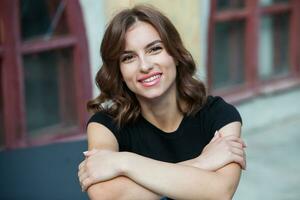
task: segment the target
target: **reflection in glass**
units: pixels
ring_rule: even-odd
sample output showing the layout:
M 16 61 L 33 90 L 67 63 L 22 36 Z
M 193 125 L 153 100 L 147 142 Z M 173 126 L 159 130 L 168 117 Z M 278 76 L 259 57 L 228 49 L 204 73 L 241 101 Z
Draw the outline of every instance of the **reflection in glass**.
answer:
M 39 38 L 47 39 L 55 35 L 60 35 L 65 34 L 68 32 L 66 23 L 65 14 L 64 15 L 65 9 L 65 1 L 53 0 L 21 0 L 21 27 L 22 39 L 25 40 Z
M 54 51 L 24 56 L 24 70 L 25 90 L 27 130 L 32 137 L 43 132 L 49 132 L 50 129 L 65 128 L 74 125 L 76 120 L 75 98 L 73 69 L 71 60 L 71 52 L 66 50 L 62 51 Z
M 260 0 L 260 5 L 263 6 L 268 6 L 278 3 L 287 3 L 287 4 L 291 1 L 289 0 Z
M 244 40 L 245 32 L 244 34 L 245 25 L 244 21 L 235 21 L 233 22 L 227 22 L 217 23 L 214 36 L 213 56 L 212 79 L 212 85 L 213 89 L 224 89 L 228 87 L 238 85 L 244 82 Z
M 261 22 L 260 28 L 259 55 L 259 75 L 262 80 L 270 79 L 275 76 L 288 74 L 289 70 L 289 14 L 279 14 L 281 15 L 267 16 L 262 17 Z
M 244 8 L 245 4 L 245 0 L 217 0 L 217 9 L 218 11 L 227 10 L 231 10 L 240 9 Z

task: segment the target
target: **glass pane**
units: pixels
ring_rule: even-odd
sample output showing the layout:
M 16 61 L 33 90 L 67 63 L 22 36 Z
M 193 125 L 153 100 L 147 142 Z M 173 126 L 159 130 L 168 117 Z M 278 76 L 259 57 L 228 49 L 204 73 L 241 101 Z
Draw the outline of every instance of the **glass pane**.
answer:
M 227 10 L 231 10 L 240 9 L 244 8 L 245 4 L 245 1 L 243 0 L 217 0 L 217 9 L 218 11 Z
M 3 107 L 4 109 L 3 102 L 3 94 L 2 85 L 3 87 L 2 80 L 3 80 L 2 77 L 3 72 L 2 74 L 1 58 L 0 60 L 0 151 L 3 147 L 4 149 L 4 112 Z
M 287 3 L 287 4 L 291 1 L 289 0 L 260 0 L 260 5 L 263 6 L 267 6 L 278 3 Z
M 73 78 L 73 71 L 71 54 L 71 50 L 55 50 L 57 51 L 46 52 L 24 56 L 24 70 L 25 90 L 27 130 L 31 136 L 35 136 L 39 134 L 52 132 L 62 128 L 66 128 L 74 125 L 76 121 L 75 102 L 76 99 L 74 86 L 75 82 Z
M 22 39 L 25 40 L 38 38 L 47 39 L 55 35 L 60 35 L 65 34 L 68 32 L 65 14 L 66 1 L 54 0 L 21 0 L 21 31 Z
M 227 22 L 217 23 L 215 29 L 213 45 L 213 56 L 212 79 L 212 84 L 213 89 L 227 88 L 233 86 L 240 84 L 244 82 L 244 35 L 245 25 L 244 21 L 235 21 L 231 22 Z
M 259 53 L 259 75 L 262 80 L 269 79 L 275 76 L 288 74 L 289 70 L 289 14 L 279 14 L 281 15 L 267 16 L 262 17 L 261 21 L 260 30 Z

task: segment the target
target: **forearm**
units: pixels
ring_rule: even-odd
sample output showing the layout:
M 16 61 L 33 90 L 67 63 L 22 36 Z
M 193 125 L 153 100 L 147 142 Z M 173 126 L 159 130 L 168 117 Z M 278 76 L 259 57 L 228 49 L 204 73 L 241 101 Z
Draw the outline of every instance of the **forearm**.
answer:
M 146 200 L 158 200 L 162 197 L 161 196 L 136 183 L 130 179 L 126 177 L 122 176 L 120 176 L 111 180 L 98 183 L 91 186 L 89 188 L 87 191 L 88 195 L 91 200 L 137 200 L 141 199 L 141 197 Z
M 112 199 L 125 200 L 138 200 L 142 197 L 146 200 L 158 200 L 162 198 L 162 196 L 157 194 L 133 181 L 129 178 L 124 176 L 120 176 L 111 180 L 97 183 L 89 187 L 87 191 L 88 194 L 91 200 L 103 200 L 107 199 L 114 200 Z M 190 159 L 192 160 L 189 160 L 178 163 L 179 164 L 191 166 L 195 166 L 196 161 L 195 163 L 194 159 Z
M 205 170 L 204 167 L 200 166 L 202 165 L 200 164 L 194 159 L 190 159 L 190 160 L 183 161 L 176 164 L 187 166 L 194 167 L 195 167 Z
M 158 161 L 127 152 L 125 164 L 123 170 L 124 175 L 154 192 L 160 194 L 176 199 L 226 199 L 228 195 L 226 189 L 222 181 L 222 177 L 218 173 L 206 171 L 190 166 L 169 163 Z

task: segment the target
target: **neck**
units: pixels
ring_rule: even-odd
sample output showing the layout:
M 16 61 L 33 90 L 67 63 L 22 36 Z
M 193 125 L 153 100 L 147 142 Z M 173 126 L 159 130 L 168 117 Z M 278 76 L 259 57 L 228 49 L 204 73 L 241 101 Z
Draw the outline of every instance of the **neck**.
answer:
M 183 118 L 183 115 L 179 110 L 176 99 L 177 97 L 175 88 L 173 91 L 167 94 L 167 96 L 162 96 L 155 99 L 143 99 L 139 98 L 139 100 L 143 117 L 151 123 L 160 129 L 166 132 L 172 132 L 176 130 L 179 126 Z

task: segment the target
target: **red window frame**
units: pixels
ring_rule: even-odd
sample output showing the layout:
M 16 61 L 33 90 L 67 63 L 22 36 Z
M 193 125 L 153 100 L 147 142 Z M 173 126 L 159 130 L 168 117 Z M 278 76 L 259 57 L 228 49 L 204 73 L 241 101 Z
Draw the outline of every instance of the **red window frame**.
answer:
M 66 19 L 69 29 L 69 34 L 62 36 L 57 36 L 46 41 L 39 40 L 21 41 L 19 6 L 20 0 L 2 0 L 0 3 L 0 11 L 2 19 L 3 42 L 0 46 L 0 57 L 2 57 L 2 89 L 4 120 L 5 149 L 9 149 L 28 146 L 45 144 L 59 141 L 72 140 L 84 137 L 82 133 L 85 131 L 85 124 L 88 117 L 85 107 L 86 102 L 92 95 L 87 41 L 85 35 L 83 18 L 79 2 L 78 0 L 66 0 Z M 54 134 L 44 134 L 37 138 L 32 138 L 28 137 L 25 128 L 26 117 L 25 112 L 23 70 L 22 57 L 27 54 L 36 53 L 52 50 L 68 48 L 72 48 L 72 61 L 74 69 L 75 90 L 76 94 L 75 105 L 77 116 L 77 124 L 73 129 L 63 130 L 58 129 Z
M 207 72 L 208 88 L 209 92 L 215 95 L 221 95 L 229 101 L 234 102 L 240 101 L 259 94 L 289 88 L 300 84 L 300 44 L 298 37 L 300 34 L 300 0 L 290 0 L 290 4 L 279 3 L 264 7 L 259 5 L 260 1 L 258 0 L 245 0 L 245 8 L 228 10 L 217 11 L 217 0 L 212 0 L 211 2 L 208 33 L 209 37 L 208 49 Z M 235 21 L 237 20 L 244 20 L 246 24 L 245 29 L 245 61 L 244 76 L 245 80 L 243 85 L 232 87 L 230 90 L 226 89 L 213 90 L 212 85 L 213 42 L 215 28 L 215 24 L 219 22 L 226 22 Z M 289 76 L 282 78 L 276 78 L 265 81 L 260 80 L 258 74 L 258 57 L 259 27 L 261 16 L 266 15 L 278 14 L 281 13 L 290 13 L 290 42 L 289 46 L 290 54 L 290 72 Z

